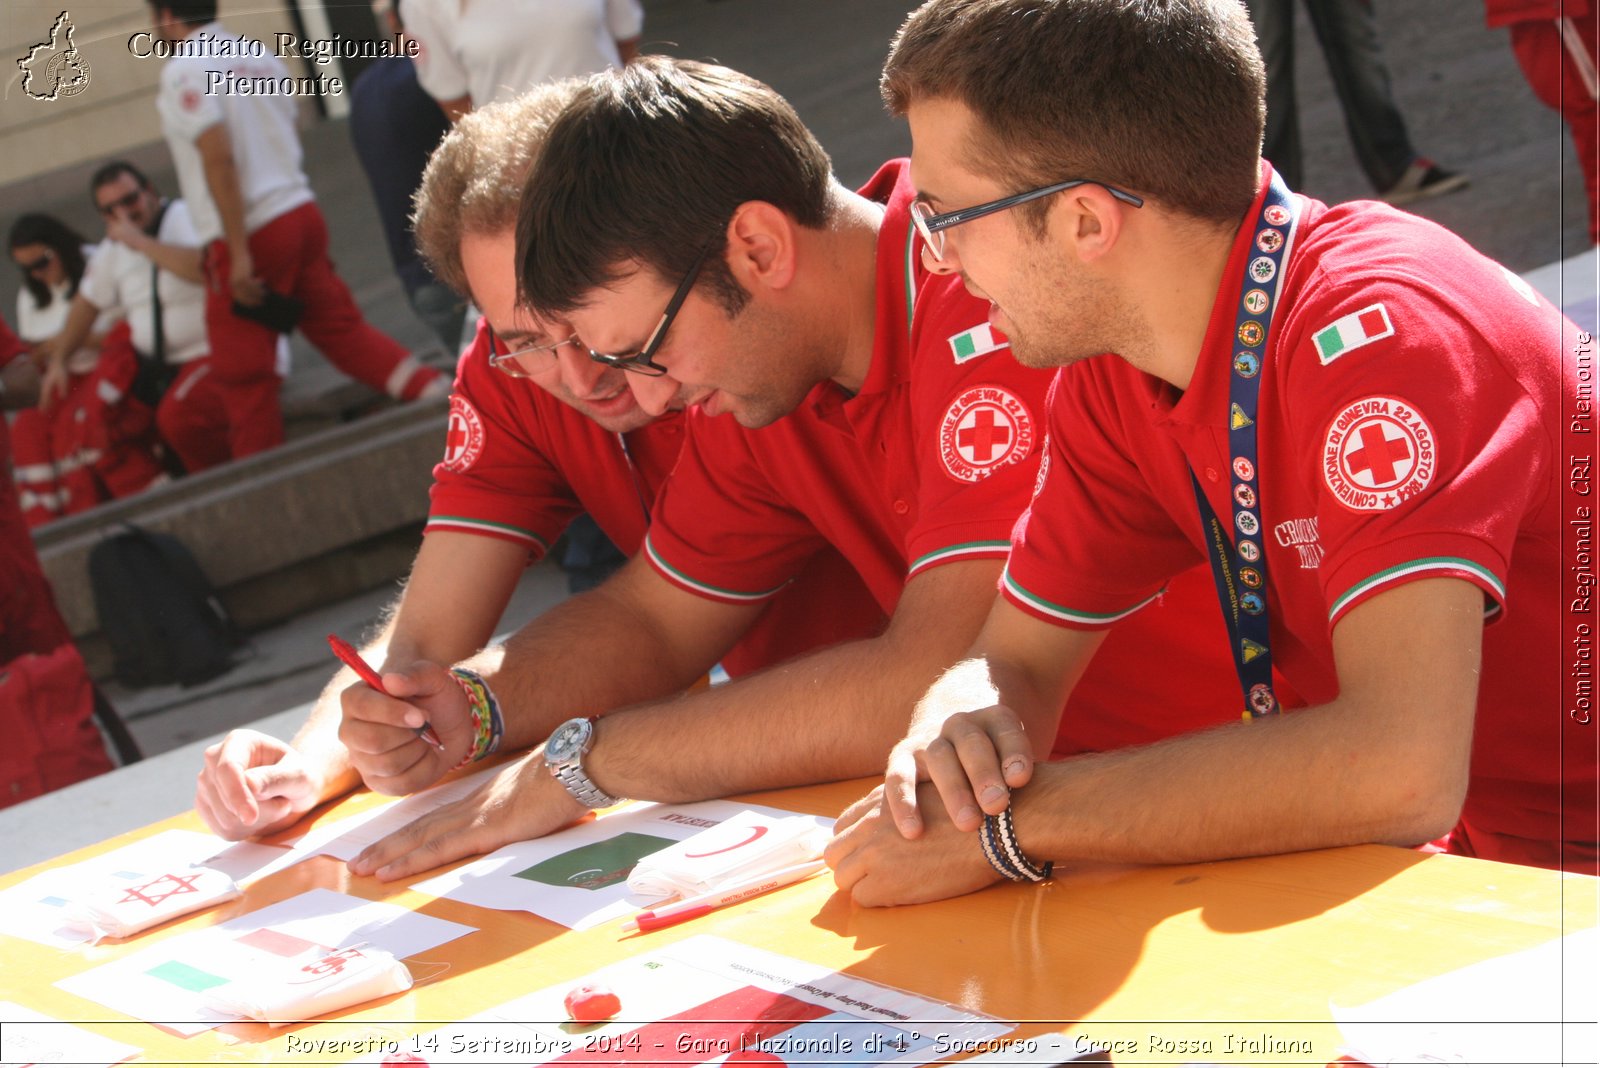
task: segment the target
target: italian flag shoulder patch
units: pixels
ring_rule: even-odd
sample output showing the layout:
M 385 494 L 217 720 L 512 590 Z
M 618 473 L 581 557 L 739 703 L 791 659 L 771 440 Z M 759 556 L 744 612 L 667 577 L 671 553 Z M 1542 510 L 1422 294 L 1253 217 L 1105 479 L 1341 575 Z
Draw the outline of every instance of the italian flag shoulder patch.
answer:
M 997 337 L 988 323 L 982 323 L 967 330 L 949 337 L 948 341 L 956 364 L 960 364 L 1009 346 L 1009 342 L 1002 337 Z
M 1394 335 L 1396 331 L 1384 305 L 1381 301 L 1337 320 L 1313 334 L 1313 339 L 1321 364 L 1326 365 L 1346 354 L 1373 342 Z

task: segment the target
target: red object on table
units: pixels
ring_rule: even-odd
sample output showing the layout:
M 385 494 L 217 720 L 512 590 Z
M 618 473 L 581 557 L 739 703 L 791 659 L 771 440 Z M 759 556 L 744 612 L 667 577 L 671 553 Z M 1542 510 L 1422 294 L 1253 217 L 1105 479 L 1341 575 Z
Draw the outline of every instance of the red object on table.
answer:
M 620 998 L 608 988 L 597 984 L 582 984 L 569 991 L 564 999 L 564 1006 L 568 1014 L 574 1021 L 582 1023 L 597 1023 L 615 1018 L 621 1011 Z

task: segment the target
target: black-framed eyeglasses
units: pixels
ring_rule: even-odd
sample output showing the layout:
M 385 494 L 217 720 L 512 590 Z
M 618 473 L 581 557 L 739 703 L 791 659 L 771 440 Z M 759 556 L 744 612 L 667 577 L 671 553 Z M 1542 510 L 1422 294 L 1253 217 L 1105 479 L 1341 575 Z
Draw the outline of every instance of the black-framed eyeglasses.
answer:
M 47 250 L 35 259 L 25 263 L 19 262 L 17 267 L 25 273 L 35 274 L 47 269 L 55 259 L 54 251 Z
M 537 344 L 506 352 L 495 351 L 506 345 L 490 326 L 488 330 L 490 343 L 489 365 L 509 376 L 516 378 L 536 378 L 556 366 L 556 355 L 561 346 L 579 343 L 573 338 Z
M 134 210 L 146 191 L 140 188 L 106 203 L 97 205 L 101 214 L 108 216 L 115 214 L 118 209 Z
M 653 362 L 653 358 L 660 347 L 670 326 L 693 287 L 712 248 L 708 245 L 699 255 L 673 294 L 660 320 L 642 349 L 632 354 L 608 354 L 589 349 L 590 358 L 595 361 L 630 372 L 659 378 L 668 373 L 668 369 Z
M 912 222 L 935 260 L 944 259 L 945 243 L 943 231 L 987 215 L 1010 209 L 1021 204 L 1086 184 L 1099 185 L 1115 198 L 1136 208 L 1143 206 L 1144 200 L 1136 195 L 1091 179 L 1072 179 L 942 214 L 935 214 L 926 201 L 919 199 L 911 205 Z

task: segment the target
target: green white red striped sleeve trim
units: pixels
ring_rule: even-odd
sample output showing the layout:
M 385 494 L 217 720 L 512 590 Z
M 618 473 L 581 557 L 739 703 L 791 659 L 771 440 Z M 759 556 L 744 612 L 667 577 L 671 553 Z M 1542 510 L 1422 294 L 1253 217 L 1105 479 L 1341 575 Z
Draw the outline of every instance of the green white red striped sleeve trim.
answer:
M 960 543 L 938 549 L 924 554 L 912 562 L 907 574 L 909 578 L 930 567 L 949 562 L 956 559 L 1006 556 L 1010 549 L 1010 542 L 1006 540 L 997 541 L 977 541 Z
M 425 524 L 424 533 L 435 531 L 464 533 L 495 537 L 528 545 L 541 556 L 550 550 L 549 543 L 531 531 L 508 524 L 500 523 L 473 517 L 441 515 L 431 515 Z
M 783 589 L 787 582 L 765 591 L 749 592 L 727 589 L 702 582 L 674 567 L 662 558 L 647 534 L 644 550 L 649 562 L 668 581 L 698 596 L 727 603 L 744 604 L 759 602 L 770 598 Z
M 1001 589 L 1003 594 L 1019 607 L 1045 619 L 1086 628 L 1103 628 L 1131 615 L 1157 599 L 1163 591 L 1159 591 L 1144 600 L 1125 609 L 1105 613 L 1087 612 L 1054 603 L 1026 589 L 1013 577 L 1008 567 L 1002 576 Z
M 1449 576 L 1467 578 L 1493 595 L 1495 603 L 1486 608 L 1486 614 L 1493 615 L 1505 599 L 1505 585 L 1495 573 L 1476 561 L 1457 557 L 1434 557 L 1415 560 L 1393 566 L 1380 571 L 1353 585 L 1331 603 L 1328 615 L 1330 625 L 1338 621 L 1346 611 L 1382 588 L 1415 579 L 1420 576 Z

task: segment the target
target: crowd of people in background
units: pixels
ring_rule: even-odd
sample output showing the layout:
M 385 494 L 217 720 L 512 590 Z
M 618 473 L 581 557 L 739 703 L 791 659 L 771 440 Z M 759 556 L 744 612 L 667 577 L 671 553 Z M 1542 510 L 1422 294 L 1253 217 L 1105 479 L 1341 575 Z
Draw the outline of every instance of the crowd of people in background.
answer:
M 327 228 L 304 171 L 293 98 L 208 93 L 207 72 L 220 64 L 241 77 L 284 74 L 281 61 L 242 49 L 228 57 L 180 54 L 164 65 L 156 104 L 177 179 L 177 195 L 165 196 L 138 166 L 121 159 L 95 170 L 88 191 L 105 230 L 94 243 L 51 214 L 19 216 L 9 232 L 9 254 L 23 276 L 16 307 L 17 332 L 0 351 L 15 488 L 0 486 L 29 529 L 273 447 L 285 440 L 279 390 L 289 368 L 289 335 L 297 329 L 348 376 L 400 402 L 445 393 L 450 380 L 367 322 L 329 257 Z M 395 271 L 413 309 L 451 354 L 460 345 L 467 298 L 442 283 L 424 265 L 411 232 L 412 201 L 430 156 L 454 123 L 479 108 L 558 78 L 619 65 L 635 56 L 644 14 L 639 0 L 486 0 L 467 14 L 457 5 L 408 0 L 421 57 L 378 60 L 357 80 L 352 93 L 351 135 L 371 188 Z M 14 592 L 1 636 L 72 652 L 29 544 L 17 543 L 5 574 Z M 592 586 L 622 563 L 622 553 L 581 509 L 544 533 L 553 544 L 562 534 L 572 588 Z M 150 7 L 155 33 L 167 42 L 227 38 L 215 0 L 161 0 Z M 103 757 L 91 731 L 55 736 L 67 768 L 87 749 Z M 405 33 L 400 11 L 387 0 L 376 0 L 372 10 L 380 30 Z M 462 655 L 486 641 L 467 618 L 461 625 L 474 642 L 429 651 Z M 79 660 L 57 675 L 89 685 Z M 107 762 L 80 763 L 83 775 L 105 770 Z M 35 617 L 38 621 L 24 634 L 17 621 Z M 53 774 L 47 789 L 73 780 Z M 512 584 L 525 561 L 503 575 Z

